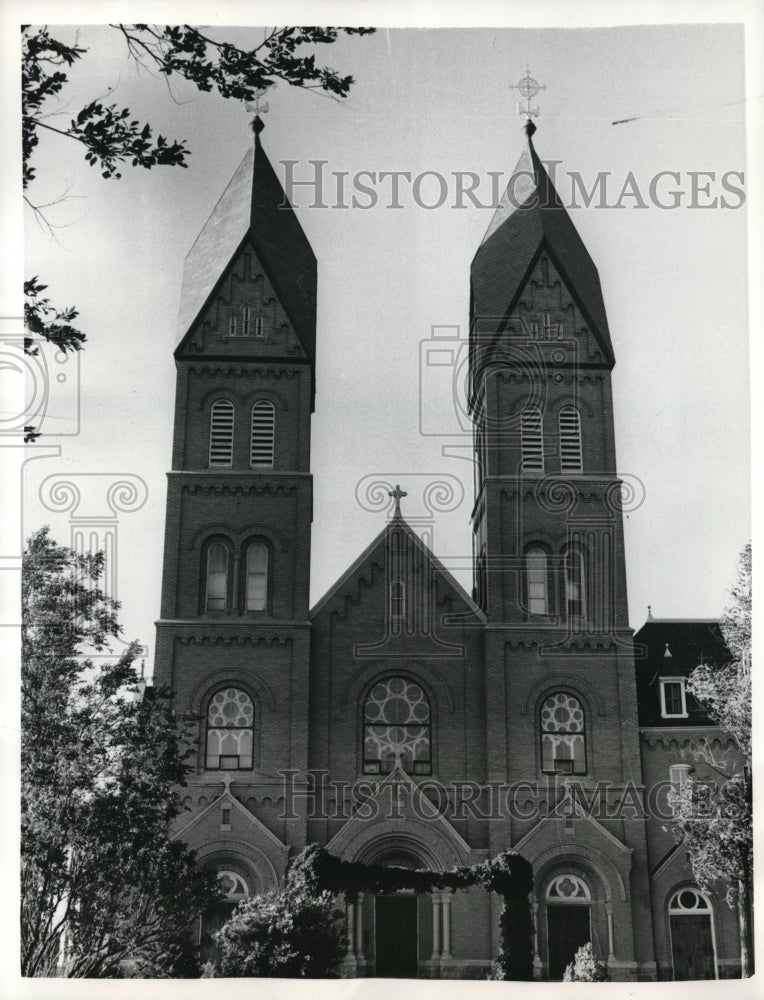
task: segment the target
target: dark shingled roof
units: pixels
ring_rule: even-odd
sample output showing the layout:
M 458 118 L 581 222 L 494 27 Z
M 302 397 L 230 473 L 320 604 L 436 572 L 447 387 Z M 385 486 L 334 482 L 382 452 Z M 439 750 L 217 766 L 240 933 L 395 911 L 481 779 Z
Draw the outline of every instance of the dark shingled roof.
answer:
M 247 152 L 186 257 L 181 294 L 178 335 L 178 345 L 182 342 L 204 308 L 222 276 L 246 238 L 251 241 L 309 357 L 315 359 L 316 292 L 317 274 L 316 257 L 256 134 L 254 147 Z
M 594 333 L 601 343 L 606 357 L 613 363 L 614 358 L 598 271 L 539 158 L 529 135 L 527 149 L 523 153 L 472 263 L 472 319 L 505 319 L 514 307 L 542 247 L 546 248 Z
M 634 636 L 639 726 L 661 726 L 665 727 L 703 725 L 712 723 L 707 714 L 688 692 L 686 700 L 688 719 L 662 718 L 660 710 L 660 677 L 687 677 L 701 662 L 723 667 L 732 657 L 722 635 L 718 620 L 657 619 L 649 618 Z M 667 643 L 670 656 L 665 656 Z M 640 646 L 644 652 L 640 656 Z

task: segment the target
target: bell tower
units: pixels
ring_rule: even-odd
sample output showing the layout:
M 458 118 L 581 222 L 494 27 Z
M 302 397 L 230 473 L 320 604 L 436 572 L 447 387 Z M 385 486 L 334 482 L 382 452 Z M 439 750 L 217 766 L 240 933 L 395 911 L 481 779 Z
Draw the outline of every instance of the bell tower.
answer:
M 616 472 L 611 373 L 615 363 L 598 272 L 533 146 L 534 124 L 526 123 L 527 144 L 471 266 L 471 409 L 474 425 L 476 483 L 473 534 L 476 595 L 491 624 L 578 636 L 616 635 L 628 627 L 621 513 L 621 485 Z
M 316 283 L 316 258 L 260 142 L 262 119 L 253 120 L 254 140 L 189 252 L 185 261 L 175 361 L 177 372 L 173 458 L 168 483 L 161 617 L 157 624 L 156 682 L 172 688 L 176 709 L 191 721 L 197 748 L 195 772 L 188 778 L 192 799 L 205 786 L 215 786 L 214 796 L 222 779 L 280 841 L 298 848 L 305 840 L 304 824 L 277 807 L 280 769 L 305 770 L 307 761 L 307 702 L 310 636 L 308 617 L 312 499 L 310 467 L 310 427 L 314 398 Z

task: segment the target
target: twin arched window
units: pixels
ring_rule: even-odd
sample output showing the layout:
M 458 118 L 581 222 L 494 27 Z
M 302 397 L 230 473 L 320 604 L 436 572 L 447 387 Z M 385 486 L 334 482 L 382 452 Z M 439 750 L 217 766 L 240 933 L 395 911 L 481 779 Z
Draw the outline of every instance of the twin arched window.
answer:
M 525 598 L 527 612 L 532 615 L 547 616 L 553 613 L 550 589 L 550 578 L 548 556 L 545 550 L 539 545 L 531 545 L 525 552 Z M 583 552 L 579 548 L 572 546 L 566 550 L 564 558 L 564 576 L 565 610 L 568 621 L 580 621 L 586 617 L 586 585 Z
M 363 769 L 366 774 L 388 773 L 398 767 L 408 773 L 419 775 L 430 774 L 432 765 L 431 748 L 431 713 L 429 700 L 421 686 L 405 677 L 395 676 L 376 682 L 368 692 L 363 709 Z
M 540 712 L 541 757 L 542 771 L 546 773 L 567 774 L 585 774 L 587 770 L 586 761 L 586 739 L 584 711 L 580 701 L 568 692 L 555 692 L 547 697 L 542 704 Z
M 209 544 L 206 551 L 204 598 L 203 605 L 205 612 L 226 612 L 233 601 L 234 608 L 241 608 L 245 611 L 267 611 L 268 603 L 269 548 L 264 542 L 252 541 L 246 547 L 243 558 L 244 572 L 243 595 L 241 582 L 237 588 L 228 585 L 231 578 L 231 554 L 229 545 L 222 541 L 216 540 Z
M 216 692 L 210 700 L 207 711 L 205 768 L 211 770 L 251 770 L 253 765 L 254 707 L 252 699 L 244 690 L 234 687 L 226 687 Z
M 565 406 L 560 410 L 558 419 L 560 472 L 570 472 L 579 473 L 583 470 L 580 412 L 573 406 Z M 543 416 L 541 409 L 535 406 L 525 408 L 521 415 L 521 461 L 523 471 L 544 471 Z
M 254 469 L 272 468 L 274 463 L 275 449 L 275 408 L 272 402 L 265 400 L 258 400 L 252 405 L 250 429 L 250 467 Z M 234 433 L 235 416 L 233 403 L 227 399 L 223 398 L 217 400 L 211 405 L 210 418 L 209 467 L 231 467 L 233 463 Z

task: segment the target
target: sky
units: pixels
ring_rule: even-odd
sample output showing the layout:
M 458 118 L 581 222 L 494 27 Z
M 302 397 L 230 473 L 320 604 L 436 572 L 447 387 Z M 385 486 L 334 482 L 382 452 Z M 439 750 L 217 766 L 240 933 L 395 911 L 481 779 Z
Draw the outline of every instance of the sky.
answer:
M 558 190 L 565 201 L 574 170 L 589 189 L 601 171 L 607 175 L 606 205 L 571 209 L 572 217 L 599 270 L 616 359 L 613 383 L 618 471 L 641 482 L 645 500 L 625 518 L 630 625 L 640 628 L 650 604 L 655 617 L 719 616 L 750 530 L 748 198 L 723 188 L 722 178 L 747 189 L 746 115 L 761 114 L 760 105 L 746 100 L 743 30 L 727 23 L 612 28 L 383 29 L 371 37 L 341 39 L 318 57 L 357 80 L 342 103 L 281 85 L 269 93 L 262 144 L 281 179 L 290 160 L 297 180 L 313 176 L 310 161 L 325 160 L 326 208 L 310 207 L 310 190 L 296 189 L 297 214 L 319 261 L 316 409 L 312 426 L 314 505 L 311 601 L 315 603 L 386 523 L 384 511 L 363 509 L 357 486 L 376 476 L 408 489 L 402 512 L 416 518 L 421 512 L 421 477 L 457 477 L 464 487 L 464 501 L 431 523 L 434 551 L 470 590 L 472 470 L 457 446 L 470 443 L 454 412 L 448 379 L 419 365 L 434 326 L 467 333 L 470 264 L 493 211 L 457 203 L 455 171 L 479 175 L 478 198 L 489 201 L 491 171 L 508 177 L 524 148 L 515 85 L 527 71 L 547 87 L 533 100 L 540 108 L 534 144 L 543 161 L 557 161 Z M 73 478 L 83 491 L 77 515 L 89 522 L 110 514 L 105 493 L 116 478 L 137 484 L 136 510 L 119 513 L 115 578 L 125 635 L 153 648 L 160 596 L 167 473 L 171 456 L 175 372 L 172 358 L 184 257 L 251 142 L 250 116 L 239 104 L 137 71 L 113 28 L 87 26 L 77 32 L 86 53 L 72 74 L 64 116 L 98 95 L 126 107 L 170 138 L 184 138 L 192 152 L 188 168 L 124 169 L 121 180 L 102 180 L 72 140 L 46 135 L 34 157 L 38 176 L 27 195 L 45 211 L 53 236 L 25 210 L 23 269 L 47 282 L 53 302 L 76 305 L 89 342 L 59 388 L 52 380 L 46 432 L 24 467 L 23 534 L 47 522 L 60 543 L 69 544 L 72 514 L 54 483 Z M 440 208 L 423 208 L 404 182 L 398 210 L 390 207 L 389 184 L 375 184 L 380 200 L 371 208 L 336 207 L 334 174 L 404 170 L 422 178 L 418 201 L 433 204 L 439 191 L 434 174 L 444 177 L 448 197 Z M 240 43 L 262 38 L 262 29 L 219 29 Z M 630 171 L 641 196 L 618 200 Z M 650 182 L 662 170 L 680 174 L 663 180 L 652 200 Z M 4 295 L 3 316 L 18 315 L 18 306 Z

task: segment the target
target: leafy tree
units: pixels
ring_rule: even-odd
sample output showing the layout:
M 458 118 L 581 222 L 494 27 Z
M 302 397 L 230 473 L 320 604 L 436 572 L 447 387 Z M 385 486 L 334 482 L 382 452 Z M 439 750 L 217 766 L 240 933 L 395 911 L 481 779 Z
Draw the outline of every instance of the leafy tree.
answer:
M 598 959 L 594 956 L 591 943 L 588 943 L 577 950 L 573 962 L 566 967 L 563 977 L 563 982 L 607 982 L 609 978 L 607 963 Z
M 325 978 L 334 977 L 344 954 L 342 912 L 336 908 L 332 893 L 318 888 L 309 867 L 301 862 L 311 852 L 309 848 L 294 860 L 287 873 L 283 889 L 249 899 L 242 903 L 217 935 L 221 958 L 220 972 L 227 977 Z
M 128 52 L 138 65 L 155 70 L 167 78 L 182 77 L 203 92 L 216 91 L 224 98 L 245 101 L 254 99 L 258 91 L 278 81 L 306 89 L 319 89 L 336 98 L 346 98 L 354 79 L 316 62 L 315 47 L 334 43 L 341 32 L 361 35 L 373 32 L 370 28 L 285 27 L 269 29 L 261 43 L 249 50 L 190 26 L 157 26 L 145 24 L 119 24 L 111 26 L 123 36 Z M 22 125 L 23 181 L 25 192 L 35 177 L 34 155 L 43 129 L 82 144 L 87 162 L 99 169 L 104 179 L 119 178 L 122 164 L 150 169 L 156 165 L 186 166 L 190 152 L 183 141 L 171 140 L 155 132 L 151 124 L 132 119 L 130 110 L 96 98 L 72 114 L 68 122 L 60 122 L 57 111 L 72 70 L 88 51 L 76 42 L 69 44 L 54 36 L 47 26 L 22 26 Z M 82 349 L 86 335 L 71 324 L 78 312 L 73 308 L 59 309 L 38 295 L 45 288 L 36 277 L 25 282 L 25 321 L 30 331 L 55 343 L 62 351 Z M 25 200 L 39 216 L 43 211 L 25 196 Z
M 133 664 L 140 647 L 134 642 L 114 662 L 96 663 L 85 655 L 107 651 L 110 639 L 119 636 L 118 604 L 98 589 L 104 555 L 79 555 L 54 543 L 46 527 L 32 535 L 24 552 L 22 577 L 21 970 L 24 976 L 116 977 L 128 962 L 135 974 L 146 976 L 197 975 L 196 960 L 188 931 L 191 920 L 220 896 L 214 873 L 197 870 L 192 852 L 168 836 L 168 825 L 182 810 L 177 790 L 184 782 L 186 768 L 165 691 L 143 690 Z
M 721 880 L 727 884 L 727 902 L 738 907 L 740 922 L 742 975 L 746 977 L 753 973 L 752 885 L 753 845 L 751 768 L 752 715 L 751 707 L 751 544 L 741 552 L 737 581 L 731 593 L 731 602 L 721 619 L 721 628 L 732 659 L 722 666 L 701 665 L 692 672 L 688 682 L 688 689 L 714 720 L 733 737 L 741 758 L 731 769 L 723 770 L 711 759 L 707 740 L 695 746 L 696 756 L 712 764 L 725 780 L 716 786 L 690 779 L 675 797 L 676 820 L 675 834 L 687 851 L 696 881 L 702 889 L 710 889 Z

